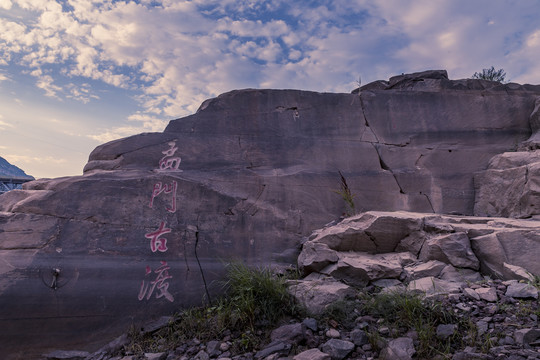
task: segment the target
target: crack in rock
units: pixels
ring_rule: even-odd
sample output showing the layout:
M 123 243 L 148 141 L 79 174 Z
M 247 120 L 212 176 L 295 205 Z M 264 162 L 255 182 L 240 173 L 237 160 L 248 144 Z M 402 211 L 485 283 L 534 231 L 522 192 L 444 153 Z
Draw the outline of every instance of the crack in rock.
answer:
M 379 143 L 379 138 L 371 128 L 368 121 L 365 111 L 365 109 L 364 102 L 362 98 L 362 94 L 361 93 L 359 97 L 360 99 L 360 104 L 362 112 L 362 115 L 364 119 L 365 124 L 364 124 L 367 129 L 369 129 L 374 136 L 376 140 L 377 143 Z
M 377 154 L 379 161 L 379 163 L 382 169 L 390 172 L 394 179 L 398 187 L 401 194 L 405 194 L 405 193 L 398 180 L 396 175 L 390 167 L 385 163 L 380 154 L 378 148 L 375 144 L 372 143 L 373 146 Z

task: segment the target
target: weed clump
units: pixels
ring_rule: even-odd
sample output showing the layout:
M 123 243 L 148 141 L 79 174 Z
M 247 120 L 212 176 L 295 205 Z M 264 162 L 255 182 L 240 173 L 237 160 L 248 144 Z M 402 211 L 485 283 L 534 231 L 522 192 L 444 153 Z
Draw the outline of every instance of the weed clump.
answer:
M 247 326 L 253 329 L 256 326 L 267 326 L 275 323 L 284 316 L 293 315 L 297 310 L 292 298 L 286 289 L 285 278 L 275 276 L 271 269 L 267 268 L 261 269 L 252 269 L 241 263 L 237 262 L 228 265 L 227 268 L 228 279 L 224 285 L 226 296 L 232 307 L 231 311 L 235 314 L 240 325 Z
M 346 216 L 350 216 L 356 214 L 356 207 L 354 201 L 355 196 L 352 192 L 343 174 L 339 170 L 340 180 L 340 190 L 334 190 L 335 193 L 339 194 L 342 198 L 346 205 L 347 209 L 345 213 Z
M 384 319 L 384 323 L 391 329 L 396 337 L 401 335 L 410 330 L 414 330 L 418 336 L 417 354 L 419 358 L 431 358 L 437 355 L 447 354 L 454 350 L 462 347 L 463 338 L 462 334 L 476 332 L 474 325 L 459 318 L 448 309 L 444 307 L 442 302 L 435 299 L 427 298 L 412 292 L 391 292 L 377 294 L 364 300 L 361 313 Z M 438 325 L 455 324 L 458 330 L 450 337 L 443 339 L 436 336 Z

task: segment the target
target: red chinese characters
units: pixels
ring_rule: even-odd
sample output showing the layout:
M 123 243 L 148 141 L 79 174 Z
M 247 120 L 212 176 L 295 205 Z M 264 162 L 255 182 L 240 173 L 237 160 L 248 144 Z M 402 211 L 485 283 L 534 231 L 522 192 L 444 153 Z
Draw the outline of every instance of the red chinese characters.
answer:
M 169 291 L 169 280 L 173 278 L 169 273 L 170 267 L 166 261 L 160 261 L 161 265 L 153 271 L 150 266 L 146 266 L 146 271 L 145 278 L 142 282 L 139 290 L 138 299 L 141 301 L 145 299 L 150 300 L 154 294 L 156 299 L 164 298 L 172 303 L 175 299 Z M 153 187 L 150 201 L 148 207 L 153 208 L 155 198 L 164 194 L 171 195 L 170 205 L 165 207 L 169 213 L 175 213 L 177 209 L 176 199 L 178 183 L 173 180 L 169 183 L 165 183 L 161 181 L 155 183 Z M 172 232 L 173 229 L 166 227 L 166 221 L 161 221 L 157 230 L 146 233 L 145 238 L 150 240 L 150 248 L 153 253 L 160 252 L 164 253 L 168 251 L 167 240 L 163 236 Z M 179 167 L 181 162 L 181 158 L 174 155 L 178 149 L 175 141 L 168 143 L 169 149 L 162 151 L 163 156 L 159 162 L 159 171 L 171 171 L 180 172 Z
M 167 207 L 167 211 L 172 213 L 176 213 L 176 200 L 177 182 L 173 181 L 169 184 L 164 184 L 160 182 L 155 183 L 153 188 L 152 195 L 149 205 L 150 208 L 152 208 L 155 197 L 156 197 L 163 193 L 167 194 L 171 194 L 171 206 Z
M 174 297 L 170 294 L 168 290 L 169 286 L 168 280 L 173 277 L 167 272 L 170 268 L 166 261 L 161 261 L 161 266 L 154 270 L 153 273 L 157 276 L 152 281 L 144 280 L 142 281 L 138 296 L 138 300 L 143 300 L 145 297 L 148 301 L 151 298 L 155 290 L 155 298 L 158 299 L 163 297 L 172 303 L 174 301 Z M 146 276 L 144 277 L 149 277 L 152 273 L 151 267 L 147 266 L 146 269 Z
M 166 222 L 162 221 L 159 227 L 156 231 L 145 234 L 145 237 L 151 240 L 151 245 L 150 245 L 152 252 L 160 251 L 161 252 L 166 252 L 168 249 L 166 245 L 167 239 L 163 238 L 159 238 L 163 235 L 171 232 L 171 228 L 165 228 L 165 223 Z
M 171 147 L 167 150 L 163 151 L 164 157 L 161 158 L 159 162 L 159 170 L 164 171 L 183 171 L 179 169 L 181 161 L 181 157 L 175 157 L 174 155 L 178 149 L 175 141 L 167 143 Z

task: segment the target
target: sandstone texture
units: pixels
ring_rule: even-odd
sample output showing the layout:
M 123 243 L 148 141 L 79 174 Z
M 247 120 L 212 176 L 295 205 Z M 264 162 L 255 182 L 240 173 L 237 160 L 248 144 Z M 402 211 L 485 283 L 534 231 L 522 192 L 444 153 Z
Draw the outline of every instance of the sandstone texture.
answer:
M 302 287 L 294 286 L 291 291 L 299 301 L 314 311 L 322 312 L 325 307 L 315 306 L 307 297 L 310 292 L 321 280 L 316 276 L 328 276 L 349 285 L 360 287 L 370 284 L 385 287 L 418 291 L 429 295 L 457 292 L 466 287 L 467 282 L 482 280 L 482 274 L 501 279 L 533 282 L 533 274 L 540 275 L 540 263 L 538 259 L 540 244 L 540 221 L 531 219 L 514 219 L 399 212 L 380 212 L 370 211 L 345 219 L 341 222 L 315 231 L 303 245 L 303 249 L 298 258 L 298 265 L 308 276 L 301 281 Z M 493 302 L 498 300 L 493 290 L 477 290 L 475 297 Z M 522 289 L 512 285 L 509 291 L 513 294 L 518 294 L 527 288 L 526 283 Z
M 523 217 L 535 217 L 534 160 L 540 86 L 505 84 L 479 80 L 449 80 L 445 70 L 404 75 L 366 85 L 353 94 L 336 94 L 291 90 L 237 90 L 205 101 L 194 115 L 171 121 L 163 133 L 145 133 L 98 146 L 91 154 L 82 176 L 38 180 L 25 184 L 23 190 L 10 191 L 0 196 L 0 342 L 7 357 L 17 358 L 30 347 L 41 353 L 59 348 L 93 351 L 103 345 L 104 336 L 115 336 L 133 323 L 143 322 L 210 299 L 221 290 L 213 284 L 223 273 L 223 262 L 236 259 L 251 265 L 280 267 L 295 264 L 304 238 L 331 220 L 349 212 L 338 193 L 341 170 L 353 195 L 357 211 L 371 211 L 354 219 L 349 230 L 305 243 L 301 256 L 303 269 L 357 285 L 383 279 L 399 279 L 406 267 L 410 278 L 419 272 L 443 281 L 480 272 L 504 276 L 513 272 L 505 263 L 539 275 L 538 265 L 529 255 L 538 251 L 538 223 L 485 218 L 429 217 L 429 213 Z M 503 185 L 509 196 L 501 196 L 500 179 L 511 180 L 495 159 L 517 149 L 525 159 L 512 161 L 508 168 L 516 173 L 516 186 Z M 421 267 L 431 261 L 446 264 L 439 274 Z M 375 211 L 408 211 L 395 216 L 377 216 Z M 381 226 L 363 231 L 373 220 Z

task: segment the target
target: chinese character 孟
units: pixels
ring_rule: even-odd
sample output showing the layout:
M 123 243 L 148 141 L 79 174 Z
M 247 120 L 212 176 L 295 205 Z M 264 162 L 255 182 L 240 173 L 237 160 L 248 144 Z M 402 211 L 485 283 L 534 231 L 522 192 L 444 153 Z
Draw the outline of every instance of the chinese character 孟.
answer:
M 166 261 L 161 261 L 161 266 L 154 270 L 153 273 L 157 275 L 154 281 L 149 281 L 143 280 L 139 291 L 138 298 L 139 300 L 143 300 L 146 296 L 147 301 L 151 298 L 157 288 L 156 299 L 164 297 L 169 301 L 172 302 L 174 301 L 174 297 L 170 294 L 168 290 L 169 284 L 167 281 L 173 277 L 167 272 L 170 268 Z M 148 265 L 146 268 L 146 273 L 145 277 L 149 276 L 152 272 L 151 268 Z
M 160 159 L 159 164 L 159 169 L 162 171 L 183 171 L 179 169 L 181 161 L 181 157 L 173 157 L 178 148 L 175 141 L 167 143 L 171 147 L 167 150 L 163 151 L 164 157 Z

